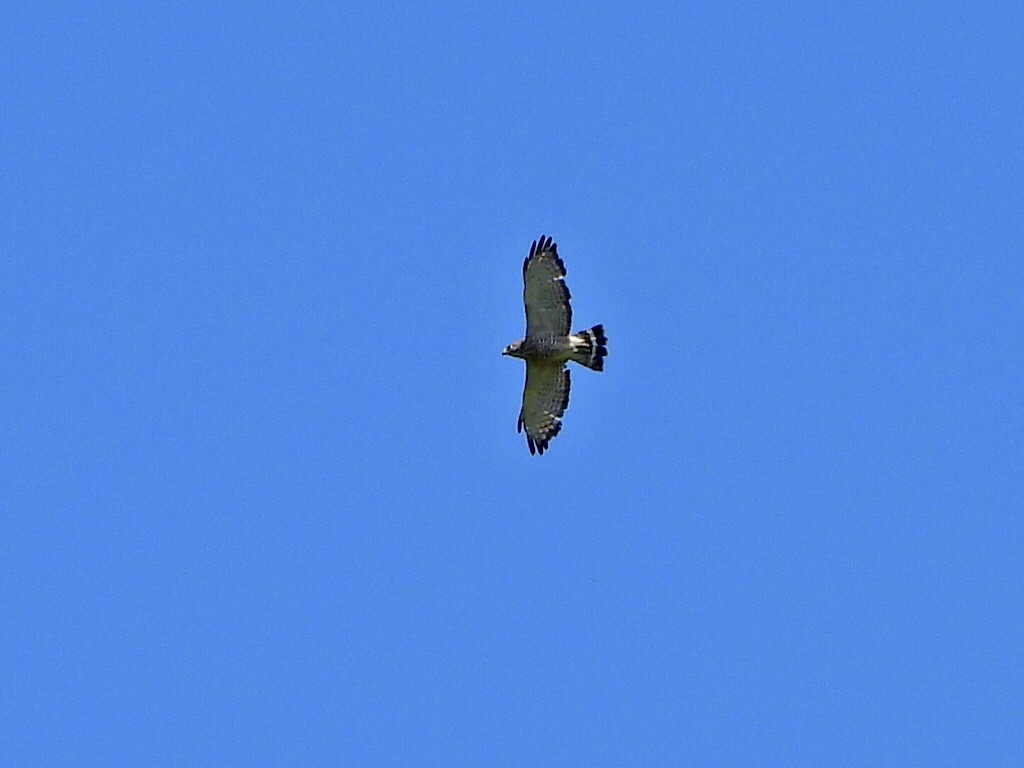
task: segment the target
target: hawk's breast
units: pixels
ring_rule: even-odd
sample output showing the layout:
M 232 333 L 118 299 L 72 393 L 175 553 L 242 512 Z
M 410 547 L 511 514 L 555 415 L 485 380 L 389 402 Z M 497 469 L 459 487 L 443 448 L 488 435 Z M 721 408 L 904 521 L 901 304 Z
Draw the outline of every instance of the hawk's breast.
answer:
M 569 337 L 552 334 L 541 334 L 526 338 L 524 350 L 530 358 L 541 360 L 564 361 L 569 359 L 572 349 Z

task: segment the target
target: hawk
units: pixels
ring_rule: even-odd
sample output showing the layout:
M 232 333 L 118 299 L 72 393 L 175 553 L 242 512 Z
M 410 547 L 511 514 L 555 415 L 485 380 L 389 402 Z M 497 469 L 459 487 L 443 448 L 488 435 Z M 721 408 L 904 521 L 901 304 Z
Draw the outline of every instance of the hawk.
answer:
M 526 439 L 531 454 L 543 454 L 549 443 L 561 430 L 562 417 L 569 403 L 570 375 L 566 363 L 571 360 L 596 371 L 602 371 L 607 341 L 602 324 L 576 333 L 570 333 L 572 314 L 569 290 L 565 282 L 566 270 L 551 237 L 541 236 L 532 246 L 523 266 L 526 337 L 505 347 L 502 354 L 526 360 L 526 378 L 517 431 L 526 430 Z

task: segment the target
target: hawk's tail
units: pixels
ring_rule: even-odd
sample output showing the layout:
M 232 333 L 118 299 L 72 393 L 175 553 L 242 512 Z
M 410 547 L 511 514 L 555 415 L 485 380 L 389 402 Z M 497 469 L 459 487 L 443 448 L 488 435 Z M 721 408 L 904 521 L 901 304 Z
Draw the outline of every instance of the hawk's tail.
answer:
M 604 367 L 603 359 L 607 354 L 607 339 L 602 325 L 596 325 L 590 329 L 578 332 L 572 336 L 573 350 L 571 359 L 595 371 L 602 371 Z

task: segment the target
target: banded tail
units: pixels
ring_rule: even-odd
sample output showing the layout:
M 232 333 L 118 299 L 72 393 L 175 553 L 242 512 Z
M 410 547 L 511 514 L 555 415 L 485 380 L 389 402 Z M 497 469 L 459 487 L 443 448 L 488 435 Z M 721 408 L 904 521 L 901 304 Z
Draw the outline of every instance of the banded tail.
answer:
M 578 332 L 572 336 L 573 350 L 571 359 L 595 371 L 602 371 L 604 367 L 603 359 L 607 354 L 607 339 L 602 325 L 597 325 L 589 329 Z

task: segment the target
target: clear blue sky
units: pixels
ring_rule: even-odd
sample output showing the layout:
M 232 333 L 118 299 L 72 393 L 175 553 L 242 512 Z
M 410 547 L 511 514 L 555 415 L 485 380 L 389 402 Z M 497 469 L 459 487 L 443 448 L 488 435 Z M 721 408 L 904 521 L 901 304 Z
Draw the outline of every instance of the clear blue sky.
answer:
M 316 3 L 260 4 L 25 4 L 3 12 L 0 437 L 0 739 L 7 766 L 1024 766 L 1024 76 L 1019 3 L 625 3 L 587 10 L 577 3 Z M 611 346 L 604 374 L 578 369 L 564 429 L 544 457 L 532 457 L 516 429 L 524 367 L 499 352 L 523 333 L 520 263 L 541 232 L 555 236 L 568 268 L 578 328 L 604 322 Z

